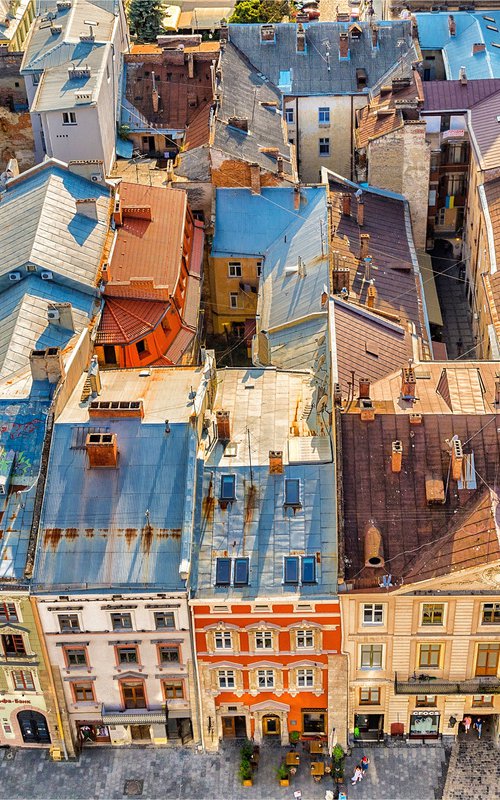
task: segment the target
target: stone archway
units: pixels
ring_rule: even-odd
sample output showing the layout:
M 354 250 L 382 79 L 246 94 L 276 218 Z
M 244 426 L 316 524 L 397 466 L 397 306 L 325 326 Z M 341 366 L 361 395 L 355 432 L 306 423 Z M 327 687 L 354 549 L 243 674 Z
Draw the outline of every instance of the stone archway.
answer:
M 281 740 L 282 745 L 288 745 L 288 714 L 290 710 L 290 705 L 276 701 L 268 701 L 254 704 L 250 708 L 250 712 L 253 716 L 255 721 L 255 731 L 254 738 L 257 743 L 262 742 L 264 737 L 267 738 L 267 726 L 263 718 L 278 718 L 280 731 L 276 736 L 276 740 Z

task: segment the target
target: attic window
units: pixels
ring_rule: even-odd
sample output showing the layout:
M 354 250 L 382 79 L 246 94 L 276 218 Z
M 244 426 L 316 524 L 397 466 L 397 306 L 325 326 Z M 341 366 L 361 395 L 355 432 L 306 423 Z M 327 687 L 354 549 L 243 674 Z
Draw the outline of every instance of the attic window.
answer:
M 299 580 L 299 558 L 295 556 L 290 557 L 285 557 L 284 562 L 284 582 L 287 583 L 298 584 Z
M 300 485 L 298 479 L 285 479 L 285 506 L 299 507 L 301 506 L 300 497 Z
M 303 584 L 311 584 L 316 582 L 316 560 L 314 556 L 307 556 L 302 558 L 302 573 L 301 578 Z
M 216 577 L 215 582 L 217 586 L 230 586 L 231 566 L 231 558 L 216 558 Z
M 240 586 L 247 585 L 249 581 L 249 558 L 235 558 L 234 575 L 234 586 Z
M 221 481 L 220 500 L 225 501 L 231 501 L 235 500 L 235 486 L 236 476 L 233 474 L 230 474 L 221 476 Z

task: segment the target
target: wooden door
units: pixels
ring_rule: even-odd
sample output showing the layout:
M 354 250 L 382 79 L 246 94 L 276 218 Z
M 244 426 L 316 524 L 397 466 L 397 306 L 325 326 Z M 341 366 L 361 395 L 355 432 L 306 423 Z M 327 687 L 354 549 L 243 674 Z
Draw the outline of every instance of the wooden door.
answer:
M 125 708 L 146 708 L 145 693 L 143 684 L 138 683 L 136 684 L 123 684 L 122 687 Z
M 276 735 L 280 735 L 280 721 L 279 717 L 275 716 L 263 716 L 263 734 L 272 736 Z
M 131 725 L 130 728 L 131 733 L 131 737 L 133 741 L 147 741 L 151 740 L 150 725 Z
M 222 717 L 222 722 L 223 738 L 235 738 L 236 734 L 235 725 L 235 717 Z

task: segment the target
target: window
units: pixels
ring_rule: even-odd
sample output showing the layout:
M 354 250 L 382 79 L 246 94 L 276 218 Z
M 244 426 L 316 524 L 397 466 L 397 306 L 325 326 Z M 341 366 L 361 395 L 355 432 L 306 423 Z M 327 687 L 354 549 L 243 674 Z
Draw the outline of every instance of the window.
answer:
M 16 606 L 14 603 L 0 603 L 0 623 L 13 622 L 19 622 Z
M 2 644 L 5 656 L 24 655 L 27 653 L 22 635 L 16 635 L 4 634 L 2 637 Z
M 148 352 L 145 340 L 139 340 L 136 344 L 136 346 L 137 352 L 139 356 L 143 356 L 147 354 Z
M 249 558 L 236 558 L 234 568 L 234 586 L 240 586 L 247 585 L 249 581 Z
M 439 668 L 441 652 L 441 644 L 421 644 L 419 650 L 419 667 L 424 668 Z
M 175 623 L 174 612 L 169 612 L 159 611 L 154 613 L 155 625 L 156 629 L 175 628 Z
M 326 711 L 321 709 L 316 710 L 310 709 L 307 711 L 302 711 L 302 730 L 304 734 L 326 733 Z
M 169 699 L 184 699 L 184 686 L 182 680 L 178 680 L 176 681 L 162 682 L 164 698 L 168 700 Z
M 284 582 L 298 584 L 299 580 L 299 558 L 294 556 L 289 557 L 285 557 L 284 562 Z
M 94 691 L 93 687 L 93 683 L 89 681 L 90 682 L 73 683 L 72 686 L 73 694 L 75 702 L 91 702 L 95 701 Z
M 146 703 L 144 685 L 141 683 L 122 683 L 121 685 L 124 705 L 126 709 L 142 708 L 146 708 Z
M 297 507 L 301 506 L 300 499 L 300 483 L 298 479 L 285 479 L 285 505 Z
M 314 686 L 314 673 L 313 669 L 297 669 L 297 686 L 300 688 L 310 688 Z
M 63 125 L 75 125 L 77 124 L 76 113 L 74 112 L 63 112 L 62 116 L 63 120 Z
M 449 195 L 459 195 L 464 194 L 465 190 L 465 182 L 466 178 L 464 174 L 448 174 L 447 193 Z
M 34 73 L 36 74 L 32 74 L 32 85 L 35 86 L 39 84 L 41 76 L 41 73 Z
M 466 163 L 465 150 L 461 143 L 448 144 L 448 164 L 455 164 Z
M 231 559 L 227 558 L 216 558 L 216 578 L 215 583 L 219 586 L 230 586 L 231 568 Z
M 262 261 L 257 261 L 256 267 L 257 271 L 257 277 L 261 277 L 262 273 Z
M 255 645 L 256 649 L 273 649 L 273 633 L 270 631 L 265 631 L 263 632 L 255 632 Z
M 294 111 L 292 107 L 287 107 L 285 110 L 285 118 L 287 123 L 289 124 L 293 124 L 294 122 Z
M 227 631 L 217 631 L 214 638 L 215 644 L 215 649 L 232 649 L 232 636 L 231 632 Z
M 500 603 L 484 603 L 482 609 L 482 624 L 500 624 Z
M 230 307 L 232 309 L 237 309 L 238 307 L 238 293 L 230 293 L 229 297 Z
M 363 624 L 383 624 L 384 620 L 384 609 L 383 604 L 363 604 Z
M 65 648 L 64 654 L 65 654 L 67 666 L 88 666 L 87 656 L 85 648 Z
M 296 638 L 297 648 L 312 648 L 314 645 L 314 635 L 312 630 L 298 630 L 296 633 Z
M 160 664 L 179 663 L 180 659 L 179 652 L 179 647 L 176 645 L 160 645 L 158 649 L 159 654 L 159 658 Z
M 360 689 L 360 696 L 359 701 L 360 705 L 380 705 L 380 687 L 367 687 Z
M 416 707 L 435 707 L 437 703 L 437 697 L 434 695 L 417 695 L 416 700 Z
M 130 613 L 124 613 L 119 612 L 111 614 L 111 621 L 113 630 L 132 630 L 132 621 Z
M 493 695 L 473 695 L 472 705 L 476 707 L 489 707 L 493 706 Z
M 235 677 L 234 670 L 218 670 L 218 680 L 219 688 L 224 689 L 229 689 L 235 687 Z
M 240 262 L 233 262 L 229 261 L 228 264 L 228 276 L 234 278 L 238 278 L 242 276 L 242 268 Z
M 58 615 L 59 624 L 61 632 L 71 632 L 75 631 L 79 632 L 81 630 L 80 627 L 79 619 L 77 614 L 65 614 L 63 615 Z
M 12 672 L 12 677 L 15 691 L 35 691 L 35 685 L 32 672 L 31 671 L 17 670 Z
M 139 664 L 139 659 L 137 647 L 133 646 L 128 647 L 121 647 L 121 646 L 117 648 L 117 659 L 119 664 Z
M 443 207 L 438 210 L 438 212 L 436 216 L 436 224 L 441 226 L 445 224 L 446 218 L 446 209 L 447 208 Z
M 274 688 L 274 671 L 271 669 L 260 669 L 257 671 L 258 685 L 259 688 Z
M 221 482 L 220 499 L 222 500 L 231 501 L 235 500 L 235 488 L 236 476 L 233 474 L 229 474 L 225 475 L 221 475 Z
M 302 568 L 301 573 L 302 584 L 312 584 L 316 582 L 316 558 L 312 556 L 307 556 L 301 558 L 301 564 Z
M 323 138 L 319 138 L 319 155 L 322 156 L 329 156 L 330 154 L 330 139 L 327 137 Z
M 319 125 L 330 125 L 330 107 L 319 107 L 318 112 L 318 119 Z
M 478 646 L 476 669 L 476 676 L 497 676 L 498 664 L 500 650 L 500 644 L 496 643 L 480 643 Z
M 382 669 L 382 658 L 383 646 L 380 644 L 365 644 L 361 646 L 361 656 L 360 660 L 362 669 Z
M 444 619 L 444 604 L 424 604 L 422 610 L 422 625 L 443 625 Z

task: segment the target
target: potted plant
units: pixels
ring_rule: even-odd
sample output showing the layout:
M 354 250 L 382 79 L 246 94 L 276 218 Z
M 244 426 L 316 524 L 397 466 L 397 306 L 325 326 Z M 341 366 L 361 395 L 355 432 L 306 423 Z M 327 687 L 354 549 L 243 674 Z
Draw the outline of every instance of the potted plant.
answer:
M 242 781 L 242 786 L 253 786 L 252 775 L 252 768 L 249 760 L 242 757 L 239 769 L 239 776 Z
M 281 764 L 278 769 L 277 773 L 279 780 L 281 786 L 289 786 L 290 781 L 289 778 L 289 770 L 285 764 Z
M 342 783 L 344 779 L 345 767 L 345 753 L 341 745 L 337 744 L 333 749 L 332 754 L 332 771 L 334 779 L 336 783 Z
M 247 739 L 242 745 L 240 750 L 241 758 L 249 761 L 254 751 L 254 746 L 251 741 Z
M 292 749 L 295 749 L 300 739 L 300 735 L 299 731 L 294 730 L 289 732 L 289 739 L 290 745 Z

